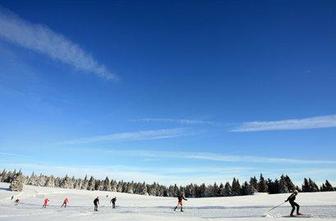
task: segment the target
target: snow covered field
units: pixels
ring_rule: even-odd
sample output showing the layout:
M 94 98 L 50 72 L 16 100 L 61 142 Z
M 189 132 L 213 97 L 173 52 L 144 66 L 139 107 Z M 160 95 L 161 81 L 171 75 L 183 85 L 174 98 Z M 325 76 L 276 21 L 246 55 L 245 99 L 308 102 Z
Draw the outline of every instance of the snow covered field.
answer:
M 288 194 L 269 195 L 267 194 L 259 194 L 252 196 L 246 196 L 223 198 L 206 198 L 196 199 L 190 198 L 185 204 L 185 213 L 173 212 L 173 209 L 176 204 L 176 198 L 167 198 L 135 195 L 131 194 L 106 192 L 100 191 L 72 190 L 53 188 L 45 188 L 30 186 L 25 186 L 23 193 L 15 193 L 8 190 L 8 184 L 0 183 L 0 220 L 18 220 L 31 221 L 48 220 L 52 221 L 61 220 L 100 220 L 137 221 L 161 221 L 175 220 L 179 221 L 204 220 L 282 220 L 294 219 L 283 217 L 289 214 L 290 208 L 288 203 L 274 210 L 268 216 L 264 216 L 267 211 L 272 207 L 281 203 L 288 197 Z M 298 218 L 301 220 L 336 220 L 336 192 L 325 192 L 321 193 L 303 193 L 298 195 L 298 202 L 301 206 L 302 213 L 312 215 L 312 218 Z M 96 196 L 100 197 L 100 209 L 97 213 L 93 211 L 93 200 Z M 112 209 L 109 203 L 112 196 L 117 196 L 117 209 Z M 44 197 L 48 197 L 50 201 L 50 206 L 45 209 L 41 209 Z M 69 197 L 70 203 L 67 208 L 60 208 L 65 197 Z M 9 199 L 14 193 L 15 198 L 20 198 L 21 202 L 18 206 L 14 206 L 14 200 Z

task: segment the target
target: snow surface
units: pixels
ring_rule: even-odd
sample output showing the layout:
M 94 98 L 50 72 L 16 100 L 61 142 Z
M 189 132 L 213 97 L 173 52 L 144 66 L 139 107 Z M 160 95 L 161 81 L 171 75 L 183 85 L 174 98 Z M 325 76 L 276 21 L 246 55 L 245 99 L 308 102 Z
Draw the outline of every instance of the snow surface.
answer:
M 19 220 L 30 221 L 37 221 L 44 220 L 53 221 L 60 220 L 101 221 L 109 220 L 128 221 L 162 221 L 175 220 L 179 221 L 204 220 L 212 221 L 229 220 L 235 220 L 239 221 L 246 220 L 262 220 L 266 221 L 271 220 L 286 220 L 297 219 L 287 217 L 291 209 L 287 203 L 280 207 L 268 213 L 269 209 L 281 203 L 287 198 L 289 194 L 278 194 L 274 195 L 262 194 L 258 194 L 251 196 L 228 197 L 216 198 L 201 198 L 195 199 L 191 198 L 185 202 L 184 214 L 178 211 L 174 212 L 173 209 L 176 204 L 176 198 L 170 198 L 136 195 L 132 194 L 98 191 L 74 190 L 55 188 L 51 188 L 28 186 L 24 186 L 24 191 L 20 193 L 9 191 L 7 183 L 0 183 L 0 220 L 8 220 L 15 221 Z M 301 212 L 313 216 L 297 218 L 301 220 L 336 220 L 336 192 L 324 192 L 322 193 L 302 193 L 298 195 L 297 201 L 301 206 Z M 93 212 L 93 200 L 97 195 L 100 199 L 100 207 L 98 212 Z M 110 205 L 110 200 L 113 196 L 117 196 L 117 209 L 112 209 Z M 45 209 L 42 208 L 43 201 L 46 196 L 50 201 L 50 206 Z M 65 197 L 68 197 L 70 202 L 67 208 L 60 207 Z M 14 201 L 17 197 L 22 202 L 16 207 Z M 14 200 L 10 200 L 12 195 L 14 195 Z

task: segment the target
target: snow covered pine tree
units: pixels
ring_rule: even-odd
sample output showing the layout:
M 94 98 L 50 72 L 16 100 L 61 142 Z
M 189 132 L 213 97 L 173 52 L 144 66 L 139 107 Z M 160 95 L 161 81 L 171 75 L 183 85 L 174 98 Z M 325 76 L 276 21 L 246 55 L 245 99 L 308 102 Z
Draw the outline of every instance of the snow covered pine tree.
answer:
M 19 172 L 15 174 L 13 179 L 9 187 L 11 191 L 19 191 L 19 192 L 23 190 L 23 177 L 21 172 Z

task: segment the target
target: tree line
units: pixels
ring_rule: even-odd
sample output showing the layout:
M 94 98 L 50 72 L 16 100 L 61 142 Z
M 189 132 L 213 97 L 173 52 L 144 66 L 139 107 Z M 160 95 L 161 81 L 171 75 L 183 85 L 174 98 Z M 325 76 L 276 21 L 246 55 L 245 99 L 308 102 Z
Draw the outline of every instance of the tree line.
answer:
M 182 193 L 184 193 L 186 197 L 194 198 L 207 197 L 223 197 L 232 196 L 251 195 L 257 192 L 266 192 L 271 194 L 292 192 L 295 190 L 302 192 L 336 191 L 336 188 L 332 186 L 328 180 L 319 187 L 311 178 L 304 178 L 304 181 L 301 187 L 294 185 L 289 176 L 283 174 L 281 177 L 274 180 L 270 179 L 265 179 L 261 173 L 258 180 L 256 177 L 251 177 L 249 181 L 246 181 L 241 184 L 239 180 L 235 178 L 233 178 L 232 182 L 220 183 L 215 183 L 211 185 L 201 184 L 191 184 L 183 186 L 173 185 L 167 186 L 156 183 L 148 184 L 144 182 L 134 182 L 116 181 L 107 177 L 103 180 L 94 178 L 93 176 L 85 176 L 84 179 L 66 176 L 65 177 L 49 176 L 41 174 L 37 176 L 34 172 L 29 176 L 23 175 L 21 171 L 11 170 L 8 171 L 4 169 L 0 174 L 0 182 L 5 182 L 10 183 L 10 189 L 14 191 L 22 191 L 24 185 L 29 185 L 45 187 L 56 187 L 70 189 L 94 190 L 120 192 L 145 195 L 169 197 L 175 197 Z

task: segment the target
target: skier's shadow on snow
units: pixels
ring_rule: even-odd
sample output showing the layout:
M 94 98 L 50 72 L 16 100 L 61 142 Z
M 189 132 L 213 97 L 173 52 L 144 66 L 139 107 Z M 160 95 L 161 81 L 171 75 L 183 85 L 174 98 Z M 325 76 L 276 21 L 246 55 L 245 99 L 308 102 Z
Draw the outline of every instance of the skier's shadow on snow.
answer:
M 0 187 L 0 190 L 10 191 L 10 188 Z

